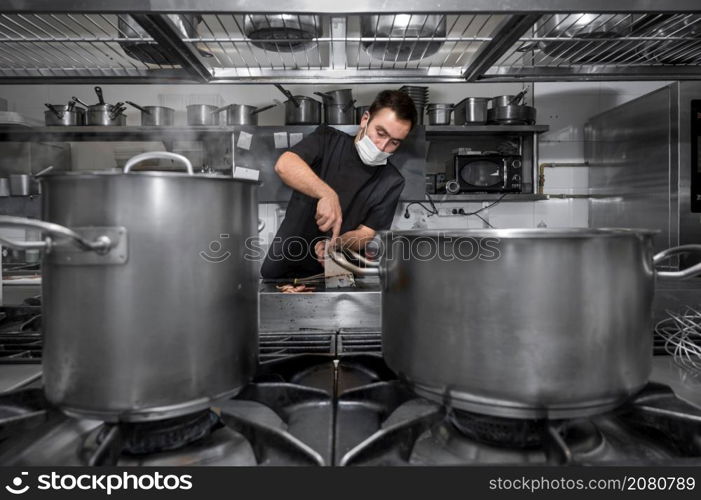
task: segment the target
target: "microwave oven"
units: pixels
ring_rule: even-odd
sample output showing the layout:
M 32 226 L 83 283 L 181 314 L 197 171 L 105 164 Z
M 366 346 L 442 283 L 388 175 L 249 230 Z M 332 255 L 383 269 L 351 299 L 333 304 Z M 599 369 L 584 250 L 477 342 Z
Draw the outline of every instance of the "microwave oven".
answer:
M 523 174 L 522 167 L 523 163 L 521 156 L 494 154 L 454 154 L 453 159 L 453 179 L 446 184 L 446 191 L 449 195 L 464 192 L 511 193 L 521 192 Z

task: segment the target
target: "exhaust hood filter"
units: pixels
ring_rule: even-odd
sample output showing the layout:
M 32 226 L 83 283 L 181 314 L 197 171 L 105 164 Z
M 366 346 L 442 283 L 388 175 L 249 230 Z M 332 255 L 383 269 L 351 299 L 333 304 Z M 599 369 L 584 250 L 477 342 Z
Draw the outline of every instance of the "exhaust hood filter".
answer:
M 280 14 L 276 15 L 247 15 L 244 19 L 244 35 L 251 40 L 251 44 L 257 47 L 268 51 L 289 53 L 304 50 L 314 45 L 314 40 L 322 35 L 321 17 L 317 15 L 301 15 Z
M 542 52 L 554 58 L 563 59 L 575 64 L 615 62 L 631 44 L 622 39 L 633 31 L 634 17 L 628 14 L 620 14 L 612 15 L 608 14 L 577 13 L 573 14 L 555 14 L 540 20 L 536 23 L 536 36 L 551 38 L 559 38 L 564 41 L 543 41 L 539 43 L 539 47 Z
M 388 62 L 402 62 L 418 60 L 428 57 L 436 53 L 443 45 L 443 41 L 418 41 L 414 38 L 442 38 L 446 36 L 446 15 L 419 15 L 397 14 L 395 15 L 365 15 L 360 17 L 361 34 L 362 38 L 396 38 L 398 41 L 367 41 L 362 43 L 363 47 L 372 58 Z
M 166 65 L 178 65 L 179 61 L 172 59 L 155 41 L 142 41 L 131 40 L 118 42 L 126 55 L 134 59 L 147 64 Z M 184 15 L 171 15 L 167 16 L 176 27 L 180 35 L 185 38 L 198 38 L 198 26 L 203 19 L 198 15 L 182 14 Z M 129 16 L 119 16 L 118 23 L 119 37 L 131 39 L 146 38 L 151 39 L 150 35 L 135 21 Z M 201 49 L 197 49 L 202 57 L 211 57 L 210 53 Z

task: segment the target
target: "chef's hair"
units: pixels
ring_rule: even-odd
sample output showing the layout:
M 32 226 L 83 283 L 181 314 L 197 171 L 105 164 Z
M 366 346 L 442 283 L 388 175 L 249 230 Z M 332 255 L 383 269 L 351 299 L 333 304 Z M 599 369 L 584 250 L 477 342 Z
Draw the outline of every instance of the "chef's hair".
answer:
M 396 90 L 383 90 L 375 98 L 368 111 L 370 118 L 378 111 L 385 108 L 390 108 L 401 121 L 410 121 L 412 129 L 418 120 L 416 107 L 411 97 L 406 93 Z

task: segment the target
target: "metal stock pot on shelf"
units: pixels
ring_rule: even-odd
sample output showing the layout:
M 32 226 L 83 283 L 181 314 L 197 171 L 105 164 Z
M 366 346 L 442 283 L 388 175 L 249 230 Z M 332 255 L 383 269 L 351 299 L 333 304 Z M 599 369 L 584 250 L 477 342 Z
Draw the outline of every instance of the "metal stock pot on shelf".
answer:
M 187 413 L 209 406 L 212 400 L 237 393 L 252 377 L 257 361 L 257 278 L 253 261 L 244 257 L 246 239 L 256 235 L 257 183 L 216 175 L 194 175 L 189 160 L 173 153 L 156 152 L 138 155 L 127 162 L 123 172 L 75 172 L 48 174 L 41 177 L 43 221 L 6 216 L 0 217 L 0 225 L 39 229 L 45 241 L 23 242 L 0 240 L 0 244 L 16 248 L 44 249 L 42 283 L 44 336 L 43 366 L 46 398 L 66 412 L 107 421 L 151 420 Z M 185 165 L 187 172 L 129 171 L 137 162 L 155 158 L 173 159 Z
M 382 286 L 382 319 L 383 351 L 387 364 L 423 396 L 465 410 L 498 416 L 521 418 L 564 418 L 600 413 L 619 405 L 647 383 L 652 363 L 652 335 L 651 312 L 655 275 L 682 278 L 701 273 L 701 264 L 679 272 L 655 272 L 654 264 L 682 252 L 701 250 L 701 244 L 672 248 L 652 257 L 653 231 L 626 229 L 536 229 L 486 230 L 452 231 L 389 231 L 380 233 L 381 251 L 379 262 L 360 261 L 372 267 L 356 267 L 334 250 L 330 256 L 340 265 L 362 275 L 380 275 Z

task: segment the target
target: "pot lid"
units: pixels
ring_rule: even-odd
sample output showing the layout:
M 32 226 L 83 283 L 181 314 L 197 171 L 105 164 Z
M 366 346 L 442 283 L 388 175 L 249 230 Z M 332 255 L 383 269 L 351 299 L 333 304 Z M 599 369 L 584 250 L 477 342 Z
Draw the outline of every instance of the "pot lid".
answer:
M 116 177 L 154 177 L 177 178 L 216 181 L 220 182 L 225 181 L 238 182 L 254 184 L 261 184 L 261 182 L 248 179 L 234 178 L 230 176 L 222 174 L 200 173 L 191 175 L 185 172 L 173 171 L 166 171 L 138 170 L 125 173 L 120 168 L 100 171 L 88 171 L 50 172 L 42 175 L 39 180 L 45 179 L 47 180 L 52 179 L 71 178 L 69 179 L 82 178 L 88 179 L 92 178 L 107 177 L 111 176 Z

